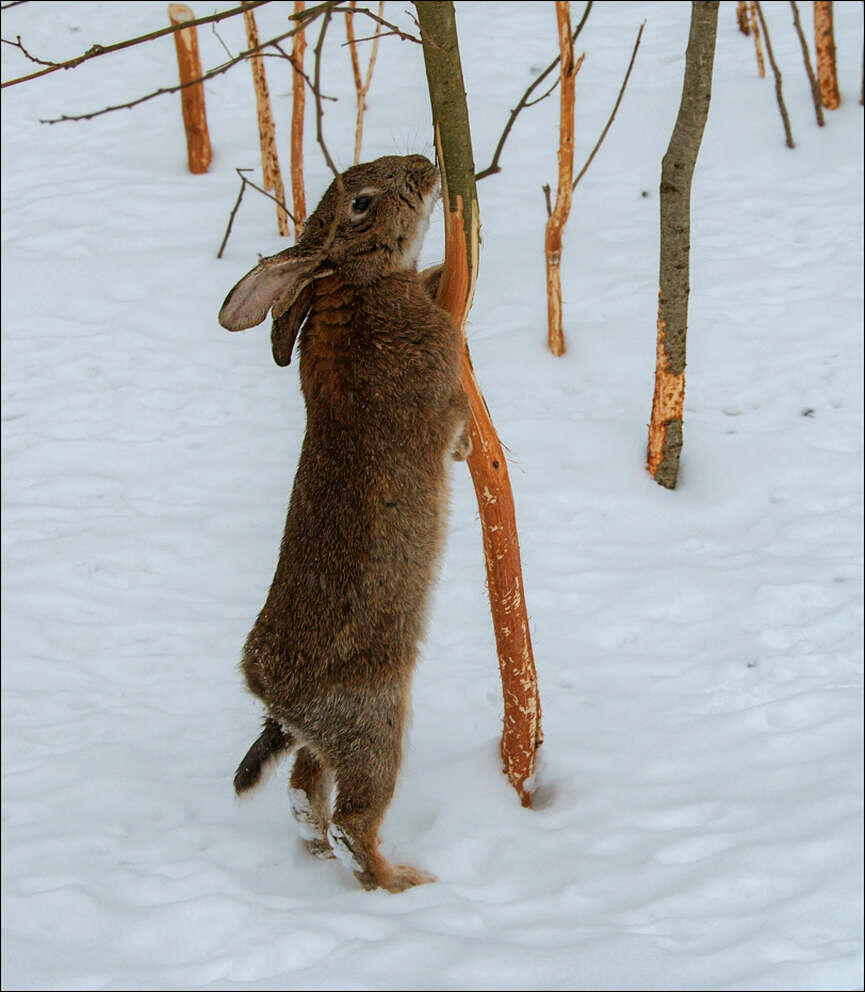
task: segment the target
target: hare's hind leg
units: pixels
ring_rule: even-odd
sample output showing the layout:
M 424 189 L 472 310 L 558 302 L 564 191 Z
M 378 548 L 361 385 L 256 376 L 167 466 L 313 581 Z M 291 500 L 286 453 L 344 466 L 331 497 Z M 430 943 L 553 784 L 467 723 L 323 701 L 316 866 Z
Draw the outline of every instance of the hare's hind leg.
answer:
M 327 830 L 329 818 L 329 784 L 328 775 L 322 764 L 309 747 L 301 747 L 297 754 L 291 776 L 289 794 L 292 814 L 297 822 L 299 831 L 310 853 L 319 858 L 330 858 L 334 856 L 327 839 Z
M 365 740 L 341 755 L 336 767 L 338 793 L 331 822 L 327 834 L 333 852 L 354 874 L 365 889 L 383 888 L 392 892 L 399 892 L 416 885 L 435 881 L 435 876 L 408 865 L 393 865 L 379 851 L 378 830 L 394 791 L 400 762 L 401 732 L 389 741 Z

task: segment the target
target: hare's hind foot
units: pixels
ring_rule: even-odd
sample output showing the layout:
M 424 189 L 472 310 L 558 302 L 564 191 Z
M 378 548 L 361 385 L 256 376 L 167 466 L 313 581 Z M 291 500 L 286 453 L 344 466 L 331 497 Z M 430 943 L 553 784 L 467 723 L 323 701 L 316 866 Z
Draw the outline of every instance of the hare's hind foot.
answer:
M 314 856 L 321 859 L 334 857 L 327 839 L 327 832 L 329 816 L 328 801 L 329 786 L 323 766 L 309 748 L 303 747 L 298 752 L 290 780 L 289 797 L 291 812 L 298 826 L 299 833 L 308 851 Z
M 367 890 L 382 888 L 393 893 L 400 892 L 417 885 L 435 882 L 436 876 L 409 865 L 394 865 L 387 861 L 377 850 L 377 842 L 371 845 L 365 844 L 354 837 L 342 826 L 332 822 L 328 829 L 328 838 L 332 852 L 345 866 L 352 870 L 361 886 Z

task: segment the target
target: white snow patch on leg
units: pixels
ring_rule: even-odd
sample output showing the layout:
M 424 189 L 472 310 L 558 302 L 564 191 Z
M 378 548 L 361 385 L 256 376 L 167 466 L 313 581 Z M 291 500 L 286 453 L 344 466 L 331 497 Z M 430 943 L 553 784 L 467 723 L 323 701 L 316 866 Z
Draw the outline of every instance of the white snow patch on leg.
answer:
M 298 825 L 299 833 L 305 841 L 322 840 L 322 825 L 313 812 L 307 793 L 303 789 L 289 788 L 289 796 L 291 811 Z
M 360 872 L 364 870 L 351 848 L 348 835 L 343 828 L 338 825 L 331 823 L 328 828 L 327 835 L 331 848 L 336 857 L 349 869 L 356 872 Z

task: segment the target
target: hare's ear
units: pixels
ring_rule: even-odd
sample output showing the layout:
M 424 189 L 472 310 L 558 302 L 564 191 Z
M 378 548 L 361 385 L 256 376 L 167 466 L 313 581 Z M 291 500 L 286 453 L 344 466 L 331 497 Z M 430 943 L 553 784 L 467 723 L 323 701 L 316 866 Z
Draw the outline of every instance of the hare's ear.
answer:
M 311 281 L 303 286 L 293 303 L 284 312 L 278 313 L 275 306 L 271 335 L 272 352 L 275 363 L 282 367 L 287 366 L 290 362 L 295 340 L 309 312 L 313 294 L 313 287 Z
M 265 258 L 235 285 L 226 298 L 219 312 L 219 323 L 229 331 L 238 331 L 258 325 L 264 320 L 268 311 L 273 307 L 275 318 L 288 310 L 303 288 L 315 278 L 329 273 L 318 267 L 319 256 L 294 246 L 273 256 Z

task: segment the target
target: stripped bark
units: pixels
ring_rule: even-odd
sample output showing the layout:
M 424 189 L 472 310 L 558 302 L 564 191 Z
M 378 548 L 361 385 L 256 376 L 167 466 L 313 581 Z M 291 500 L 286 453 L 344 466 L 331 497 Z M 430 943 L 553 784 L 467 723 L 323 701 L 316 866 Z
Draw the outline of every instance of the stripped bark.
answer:
M 750 28 L 748 16 L 747 4 L 746 0 L 738 0 L 737 5 L 736 14 L 737 24 L 740 32 L 747 36 L 750 34 Z
M 353 25 L 354 10 L 356 6 L 356 0 L 351 0 L 349 5 L 350 9 L 345 12 L 346 30 L 356 91 L 356 121 L 354 155 L 353 164 L 359 164 L 363 131 L 363 119 L 366 106 L 366 98 L 370 87 L 377 54 L 382 24 L 377 22 L 372 41 L 372 47 L 365 75 L 362 78 Z M 382 17 L 385 4 L 384 0 L 380 0 L 378 10 L 378 18 Z
M 272 191 L 278 200 L 284 202 L 285 196 L 276 147 L 275 131 L 263 59 L 261 55 L 252 55 L 250 60 L 255 91 L 261 152 L 263 184 L 265 190 Z M 244 19 L 249 47 L 256 48 L 260 45 L 253 10 L 244 10 Z M 287 236 L 289 232 L 288 216 L 284 208 L 276 204 L 278 232 L 282 236 Z
M 504 770 L 524 806 L 531 806 L 535 756 L 542 742 L 540 703 L 526 608 L 513 500 L 503 450 L 476 379 L 465 342 L 463 356 L 462 380 L 471 408 L 470 433 L 474 450 L 468 460 L 480 511 L 488 586 L 504 697 L 504 722 L 501 747 Z M 419 2 L 415 5 L 422 33 L 437 152 L 442 175 L 447 258 L 436 301 L 449 312 L 464 335 L 477 275 L 479 236 L 479 217 L 471 139 L 453 7 L 451 2 Z
M 689 294 L 690 202 L 692 179 L 709 109 L 719 3 L 706 1 L 692 3 L 682 96 L 675 126 L 663 161 L 660 188 L 660 253 L 656 372 L 646 467 L 659 484 L 670 489 L 675 488 L 682 442 L 683 407 L 685 386 L 687 315 Z
M 189 171 L 194 174 L 206 173 L 212 158 L 212 153 L 206 116 L 205 97 L 203 83 L 188 85 L 181 90 L 182 116 L 186 135 Z M 201 69 L 196 26 L 191 26 L 176 31 L 174 35 L 180 80 L 182 84 L 201 77 Z M 172 25 L 178 25 L 195 20 L 194 12 L 185 4 L 173 3 L 168 6 L 168 16 Z
M 825 122 L 822 110 L 822 104 L 819 86 L 813 69 L 807 44 L 801 24 L 797 3 L 793 0 L 789 2 L 792 10 L 795 30 L 799 39 L 805 68 L 809 81 L 816 118 L 819 126 L 824 126 Z
M 750 0 L 749 5 L 749 17 L 751 29 L 754 39 L 755 48 L 758 70 L 758 75 L 761 79 L 765 77 L 765 69 L 760 38 L 760 29 L 754 0 Z
M 571 33 L 569 0 L 556 0 L 556 12 L 560 51 L 560 107 L 557 193 L 555 203 L 546 225 L 545 234 L 546 287 L 548 311 L 548 346 L 553 355 L 560 357 L 566 352 L 562 323 L 562 303 L 560 271 L 563 231 L 570 213 L 573 189 L 575 81 L 584 56 L 575 63 Z
M 293 76 L 291 135 L 291 177 L 293 208 L 295 220 L 295 240 L 299 240 L 307 212 L 306 205 L 303 160 L 303 147 L 305 100 L 305 81 L 302 74 L 304 57 L 306 46 L 305 31 L 301 30 L 294 37 L 292 50 Z M 294 0 L 294 14 L 300 14 L 305 8 L 305 0 Z
M 795 145 L 792 134 L 789 117 L 783 97 L 782 84 L 782 76 L 774 57 L 767 25 L 760 2 L 756 0 L 756 7 L 765 38 L 767 54 L 774 74 L 776 97 L 784 128 L 787 147 L 794 149 Z
M 815 46 L 817 55 L 817 68 L 822 104 L 826 109 L 837 109 L 840 105 L 841 99 L 837 81 L 836 66 L 836 55 L 833 24 L 833 4 L 824 0 L 815 0 L 814 7 Z

